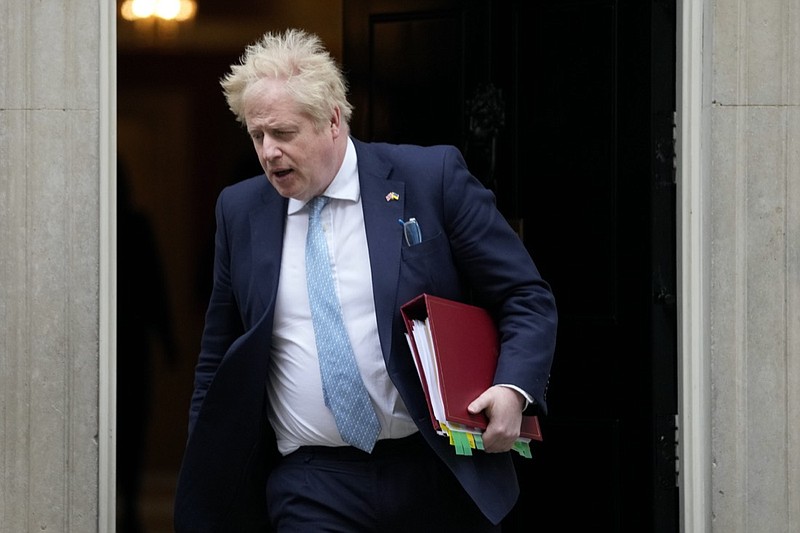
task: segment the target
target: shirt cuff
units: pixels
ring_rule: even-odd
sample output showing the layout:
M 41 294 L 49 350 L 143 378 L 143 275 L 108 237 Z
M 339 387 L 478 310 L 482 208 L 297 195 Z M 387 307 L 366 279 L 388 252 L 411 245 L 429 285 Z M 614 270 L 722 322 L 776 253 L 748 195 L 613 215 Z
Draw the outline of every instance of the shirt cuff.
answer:
M 525 403 L 522 410 L 525 411 L 534 401 L 531 395 L 526 392 L 517 386 L 509 384 L 497 384 L 504 387 L 510 388 L 520 393 L 525 399 Z

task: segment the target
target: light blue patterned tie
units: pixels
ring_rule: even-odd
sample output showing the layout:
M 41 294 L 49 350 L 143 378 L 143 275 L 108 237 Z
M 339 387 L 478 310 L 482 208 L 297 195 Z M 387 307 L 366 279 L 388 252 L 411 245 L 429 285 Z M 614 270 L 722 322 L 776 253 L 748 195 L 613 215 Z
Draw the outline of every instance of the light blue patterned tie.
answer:
M 309 224 L 306 247 L 306 273 L 312 320 L 315 333 L 325 403 L 331 410 L 343 440 L 352 446 L 371 452 L 381 428 L 357 367 L 351 344 L 345 328 L 339 300 L 336 294 L 326 240 L 322 227 L 320 213 L 330 199 L 326 197 L 316 197 L 310 201 Z

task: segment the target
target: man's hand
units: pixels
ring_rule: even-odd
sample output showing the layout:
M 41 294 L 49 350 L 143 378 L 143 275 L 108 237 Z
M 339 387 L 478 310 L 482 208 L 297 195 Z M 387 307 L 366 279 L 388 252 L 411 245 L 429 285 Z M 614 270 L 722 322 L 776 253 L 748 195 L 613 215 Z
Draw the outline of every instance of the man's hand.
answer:
M 511 450 L 520 433 L 522 418 L 522 412 L 525 400 L 521 394 L 511 388 L 496 384 L 485 391 L 468 406 L 468 411 L 473 414 L 483 411 L 489 420 L 488 425 L 482 436 L 485 451 L 489 453 L 505 452 Z

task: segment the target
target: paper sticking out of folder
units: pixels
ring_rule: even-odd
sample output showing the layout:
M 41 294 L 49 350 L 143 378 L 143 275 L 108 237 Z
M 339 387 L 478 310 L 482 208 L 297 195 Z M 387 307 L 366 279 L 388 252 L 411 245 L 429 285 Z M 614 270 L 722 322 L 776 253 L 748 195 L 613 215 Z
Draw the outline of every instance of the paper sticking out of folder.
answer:
M 499 338 L 495 324 L 486 309 L 426 294 L 422 294 L 400 307 L 407 332 L 406 336 L 428 404 L 434 428 L 440 435 L 447 437 L 458 455 L 472 455 L 473 449 L 483 450 L 482 435 L 488 423 L 486 415 L 469 413 L 467 406 L 492 385 L 499 353 Z M 513 449 L 524 457 L 531 458 L 530 440 L 542 440 L 538 417 L 524 415 L 520 435 Z

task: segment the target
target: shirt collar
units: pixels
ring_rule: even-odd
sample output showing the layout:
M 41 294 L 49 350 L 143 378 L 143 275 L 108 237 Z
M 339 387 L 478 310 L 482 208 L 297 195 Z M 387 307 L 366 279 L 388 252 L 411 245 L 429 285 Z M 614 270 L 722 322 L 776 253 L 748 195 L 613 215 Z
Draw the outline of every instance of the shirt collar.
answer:
M 322 195 L 335 199 L 356 202 L 359 200 L 360 192 L 360 186 L 358 178 L 357 157 L 354 145 L 351 139 L 348 136 L 346 152 L 341 166 L 333 180 Z M 290 197 L 288 205 L 288 214 L 294 214 L 305 206 L 308 203 Z

